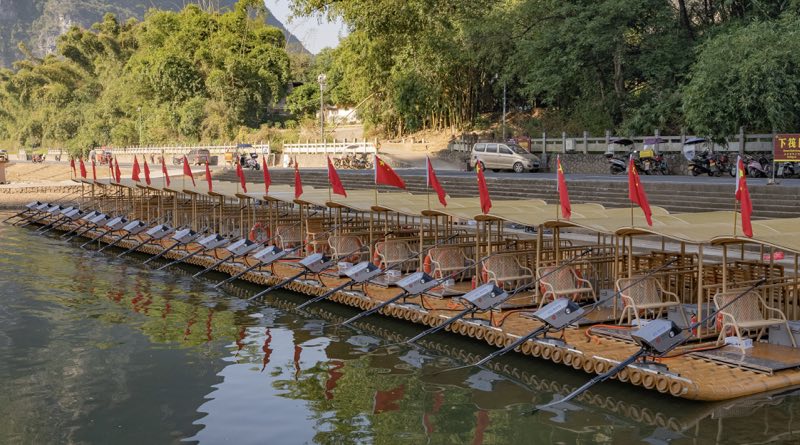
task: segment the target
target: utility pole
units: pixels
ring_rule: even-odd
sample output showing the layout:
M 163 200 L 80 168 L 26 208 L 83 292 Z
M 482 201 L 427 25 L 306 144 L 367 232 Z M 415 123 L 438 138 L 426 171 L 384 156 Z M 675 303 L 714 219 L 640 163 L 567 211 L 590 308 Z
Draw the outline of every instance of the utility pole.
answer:
M 503 103 L 502 130 L 502 138 L 503 138 L 502 142 L 505 143 L 507 139 L 506 138 L 506 82 L 504 79 L 503 86 Z
M 320 88 L 320 134 L 322 143 L 325 144 L 324 123 L 324 91 L 326 84 L 327 80 L 327 76 L 323 73 L 317 77 Z
M 139 137 L 138 144 L 140 147 L 143 146 L 142 133 L 142 109 L 140 105 L 137 109 L 139 116 L 139 123 L 138 127 L 139 133 Z

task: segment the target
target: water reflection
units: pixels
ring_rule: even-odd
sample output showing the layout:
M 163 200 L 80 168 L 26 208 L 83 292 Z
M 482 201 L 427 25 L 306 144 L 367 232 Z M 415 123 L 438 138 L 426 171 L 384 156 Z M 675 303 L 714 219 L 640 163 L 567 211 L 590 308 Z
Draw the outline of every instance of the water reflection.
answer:
M 533 416 L 526 414 L 533 404 L 551 400 L 554 394 L 565 394 L 586 381 L 588 374 L 510 354 L 485 366 L 432 376 L 436 370 L 474 361 L 492 349 L 446 334 L 423 339 L 420 346 L 375 351 L 378 345 L 400 341 L 419 331 L 417 327 L 376 316 L 357 323 L 358 330 L 325 326 L 353 316 L 353 311 L 330 304 L 318 305 L 301 315 L 292 310 L 301 297 L 276 293 L 262 306 L 248 306 L 241 299 L 254 293 L 255 288 L 241 283 L 217 292 L 208 284 L 220 278 L 209 273 L 208 281 L 193 280 L 182 270 L 156 271 L 141 265 L 143 257 L 134 255 L 118 260 L 109 255 L 83 251 L 58 239 L 34 236 L 28 230 L 4 228 L 0 243 L 0 347 L 0 443 L 323 443 L 473 443 L 756 443 L 797 440 L 793 415 L 800 406 L 793 392 L 715 404 L 692 403 L 638 390 L 618 383 L 602 384 L 561 409 Z

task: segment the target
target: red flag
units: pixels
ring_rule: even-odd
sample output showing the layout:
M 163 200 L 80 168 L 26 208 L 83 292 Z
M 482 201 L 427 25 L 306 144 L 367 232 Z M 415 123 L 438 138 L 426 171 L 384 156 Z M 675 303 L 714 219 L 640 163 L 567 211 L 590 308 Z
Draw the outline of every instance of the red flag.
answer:
M 83 158 L 79 158 L 79 164 L 81 176 L 85 180 L 87 176 L 87 172 L 85 164 Z
M 736 185 L 735 198 L 740 204 L 741 209 L 742 231 L 748 237 L 752 238 L 753 234 L 751 222 L 752 208 L 752 204 L 746 181 L 746 177 L 743 160 L 738 156 L 737 163 L 737 168 Z
M 92 166 L 93 180 L 95 181 L 97 180 L 96 171 L 96 163 L 94 158 L 92 158 Z
M 140 182 L 140 176 L 139 178 L 140 171 L 140 167 L 139 165 L 137 156 L 135 154 L 132 172 L 132 177 L 131 177 L 133 181 Z
M 475 434 L 473 438 L 472 445 L 482 445 L 484 438 L 484 434 L 486 430 L 490 424 L 490 419 L 489 414 L 486 410 L 480 409 L 476 414 L 476 423 Z
M 373 413 L 378 414 L 390 411 L 395 411 L 400 409 L 398 402 L 404 398 L 404 384 L 387 391 L 376 391 L 374 401 Z
M 328 378 L 325 383 L 325 390 L 324 394 L 326 400 L 331 400 L 334 398 L 333 391 L 336 388 L 338 380 L 344 375 L 344 371 L 339 371 L 345 366 L 344 362 L 337 360 L 333 360 L 329 363 L 333 366 L 328 370 Z
M 629 197 L 630 201 L 640 206 L 644 214 L 649 226 L 652 226 L 652 214 L 646 194 L 640 181 L 639 175 L 634 163 L 632 154 L 629 160 L 628 170 L 629 188 Z
M 115 156 L 114 161 L 114 173 L 116 180 L 117 184 L 121 182 L 121 172 L 119 166 L 118 160 Z
M 297 161 L 295 159 L 294 166 L 294 183 L 295 195 L 295 199 L 299 199 L 303 192 L 302 183 L 298 167 Z
M 187 158 L 184 154 L 183 161 L 183 174 L 190 177 L 192 181 L 193 186 L 196 186 L 196 184 Z
M 205 174 L 208 185 L 208 190 L 209 192 L 213 191 L 212 178 L 211 172 L 210 169 L 208 162 L 206 162 L 205 165 Z
M 262 156 L 262 161 L 263 175 L 265 186 L 265 194 L 268 194 L 270 185 L 271 185 L 271 178 L 266 161 L 266 157 Z
M 164 157 L 162 156 L 161 158 L 162 172 L 164 175 L 165 182 L 167 187 L 170 186 L 170 180 L 165 161 Z
M 143 167 L 145 178 L 146 183 L 148 186 L 151 185 L 150 174 L 150 172 L 146 157 L 144 157 L 144 163 Z
M 439 182 L 429 157 L 426 157 L 427 173 L 426 180 L 427 186 L 432 188 L 436 191 L 439 201 L 443 206 L 447 207 L 446 198 L 446 193 L 445 191 Z
M 76 177 L 77 177 L 76 168 L 74 158 L 71 157 L 70 160 L 70 166 L 73 172 L 73 176 Z
M 330 157 L 327 157 L 328 171 L 329 181 L 332 187 L 333 193 L 347 197 L 347 194 L 338 174 L 333 165 L 331 161 Z
M 405 182 L 397 174 L 393 169 L 376 155 L 375 156 L 375 185 L 387 185 L 405 189 Z
M 240 181 L 240 183 L 244 193 L 247 193 L 246 182 L 246 180 L 245 175 L 240 162 L 237 162 L 236 174 Z
M 481 163 L 476 163 L 476 167 L 478 186 L 480 201 L 481 209 L 484 214 L 488 214 L 492 206 L 491 200 L 485 178 L 483 170 Z
M 560 161 L 560 156 L 557 156 L 557 192 L 558 190 L 562 215 L 565 219 L 569 220 L 571 216 L 571 207 L 568 190 L 561 162 Z

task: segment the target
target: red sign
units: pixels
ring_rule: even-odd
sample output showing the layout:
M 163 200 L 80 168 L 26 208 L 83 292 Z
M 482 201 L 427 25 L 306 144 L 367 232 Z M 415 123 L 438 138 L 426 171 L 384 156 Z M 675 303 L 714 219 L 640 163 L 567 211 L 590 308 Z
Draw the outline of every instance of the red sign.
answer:
M 770 259 L 777 261 L 782 260 L 786 257 L 783 251 L 777 251 L 772 254 L 766 253 L 764 253 L 762 258 L 764 262 L 770 261 Z
M 773 156 L 775 162 L 796 162 L 800 161 L 800 134 L 778 134 L 774 137 L 773 144 Z

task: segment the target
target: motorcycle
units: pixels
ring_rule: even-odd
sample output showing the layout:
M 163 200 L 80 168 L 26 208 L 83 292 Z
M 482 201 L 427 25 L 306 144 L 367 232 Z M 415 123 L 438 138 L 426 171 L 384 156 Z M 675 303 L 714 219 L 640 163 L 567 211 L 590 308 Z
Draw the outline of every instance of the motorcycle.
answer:
M 725 172 L 729 172 L 730 168 L 727 154 L 715 152 L 710 154 L 708 158 L 709 166 L 709 176 L 713 176 L 720 177 Z
M 753 177 L 771 177 L 771 162 L 764 156 L 757 158 L 745 154 L 744 158 L 744 162 L 748 176 Z
M 250 153 L 241 155 L 240 159 L 240 163 L 244 169 L 245 168 L 256 170 L 260 170 L 260 166 L 258 162 L 258 157 L 257 153 Z
M 43 163 L 45 159 L 45 156 L 40 154 L 34 154 L 32 158 L 32 162 L 35 163 Z
M 709 158 L 709 152 L 705 150 L 696 155 L 689 161 L 688 165 L 688 169 L 692 176 L 697 176 L 701 174 L 708 174 L 709 176 L 713 176 L 713 172 L 711 169 L 711 161 Z
M 645 174 L 664 175 L 669 174 L 668 166 L 665 157 L 657 150 L 658 144 L 664 143 L 665 141 L 659 138 L 647 138 L 644 142 L 643 149 L 638 154 L 638 158 L 641 169 Z
M 617 156 L 615 153 L 618 148 L 628 151 L 633 151 L 633 140 L 620 138 L 611 140 L 606 152 L 604 154 L 609 164 L 610 173 L 613 175 L 618 175 L 627 172 L 628 158 L 626 157 Z M 638 172 L 643 172 L 641 162 L 637 157 L 634 161 Z
M 790 178 L 800 173 L 800 164 L 793 162 L 781 162 L 776 171 L 776 176 L 782 178 Z

